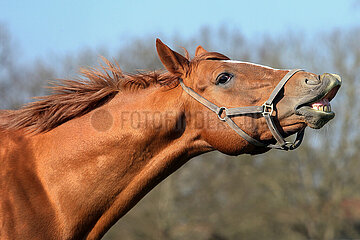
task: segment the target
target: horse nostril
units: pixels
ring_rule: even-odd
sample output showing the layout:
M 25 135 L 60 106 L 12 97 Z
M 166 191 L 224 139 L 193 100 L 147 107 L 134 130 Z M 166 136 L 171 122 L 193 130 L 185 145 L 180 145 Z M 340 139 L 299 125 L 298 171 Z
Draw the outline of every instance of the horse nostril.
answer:
M 306 77 L 305 82 L 307 85 L 316 85 L 320 84 L 320 78 L 309 79 L 307 78 Z

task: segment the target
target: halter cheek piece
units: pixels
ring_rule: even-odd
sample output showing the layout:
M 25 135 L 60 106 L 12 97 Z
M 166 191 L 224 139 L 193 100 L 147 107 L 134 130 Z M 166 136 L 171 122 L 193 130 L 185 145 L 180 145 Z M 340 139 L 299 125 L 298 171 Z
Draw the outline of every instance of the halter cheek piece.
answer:
M 275 88 L 271 94 L 268 100 L 261 106 L 253 106 L 233 108 L 219 107 L 203 97 L 197 93 L 192 89 L 184 84 L 182 79 L 180 77 L 180 84 L 184 91 L 200 103 L 208 108 L 215 113 L 216 113 L 220 120 L 226 122 L 233 130 L 247 141 L 252 144 L 259 147 L 264 147 L 277 149 L 284 150 L 293 150 L 300 146 L 304 135 L 305 128 L 299 131 L 294 142 L 289 142 L 285 140 L 279 132 L 273 120 L 272 114 L 274 109 L 273 101 L 290 78 L 296 73 L 304 70 L 299 69 L 295 69 L 288 72 L 281 80 Z M 266 144 L 259 141 L 250 136 L 246 133 L 233 121 L 231 117 L 241 115 L 245 115 L 248 114 L 261 114 L 265 119 L 269 129 L 273 136 L 276 140 L 278 144 Z

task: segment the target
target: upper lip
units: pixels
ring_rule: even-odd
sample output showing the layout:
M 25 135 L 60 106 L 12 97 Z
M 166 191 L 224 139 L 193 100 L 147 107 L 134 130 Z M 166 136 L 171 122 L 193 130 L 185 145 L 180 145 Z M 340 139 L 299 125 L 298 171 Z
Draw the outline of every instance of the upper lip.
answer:
M 295 106 L 295 111 L 304 106 L 311 106 L 311 104 L 318 102 L 321 100 L 327 100 L 330 102 L 335 96 L 341 85 L 341 82 L 338 80 L 324 80 L 324 81 L 319 87 L 315 88 Z

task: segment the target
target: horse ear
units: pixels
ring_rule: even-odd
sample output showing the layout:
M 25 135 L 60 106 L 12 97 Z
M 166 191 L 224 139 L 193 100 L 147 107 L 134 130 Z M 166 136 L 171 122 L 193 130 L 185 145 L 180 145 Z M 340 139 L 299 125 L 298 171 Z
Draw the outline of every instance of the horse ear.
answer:
M 215 52 L 209 52 L 203 48 L 203 47 L 199 45 L 196 49 L 195 54 L 195 55 L 198 59 L 209 60 L 229 60 L 231 59 L 222 54 Z
M 196 56 L 209 52 L 207 51 L 200 45 L 196 48 L 195 55 Z
M 161 61 L 167 70 L 173 74 L 180 77 L 184 75 L 185 75 L 189 68 L 189 61 L 184 57 L 180 54 L 172 50 L 159 39 L 156 39 L 156 47 L 158 55 Z

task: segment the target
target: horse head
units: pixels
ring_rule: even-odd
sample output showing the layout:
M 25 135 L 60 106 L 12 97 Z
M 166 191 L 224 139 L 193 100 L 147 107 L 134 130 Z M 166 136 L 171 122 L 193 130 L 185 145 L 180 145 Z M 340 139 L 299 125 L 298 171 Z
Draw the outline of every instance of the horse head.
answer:
M 156 44 L 159 57 L 164 66 L 169 72 L 178 77 L 186 99 L 184 106 L 186 113 L 192 121 L 187 124 L 194 128 L 201 128 L 201 137 L 214 148 L 227 154 L 236 155 L 243 153 L 259 154 L 273 148 L 287 150 L 296 148 L 302 140 L 290 145 L 284 138 L 296 133 L 300 133 L 301 139 L 306 126 L 317 129 L 322 127 L 336 115 L 331 110 L 330 101 L 334 98 L 341 84 L 341 79 L 338 75 L 327 73 L 320 75 L 302 70 L 282 70 L 247 62 L 233 61 L 224 55 L 216 52 L 209 52 L 200 46 L 196 50 L 195 58 L 191 60 L 172 50 L 158 39 Z

